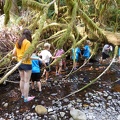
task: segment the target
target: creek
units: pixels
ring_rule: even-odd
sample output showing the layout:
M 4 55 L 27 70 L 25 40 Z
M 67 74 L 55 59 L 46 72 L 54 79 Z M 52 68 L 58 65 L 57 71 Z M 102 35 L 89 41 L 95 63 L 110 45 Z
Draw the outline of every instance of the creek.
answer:
M 85 113 L 87 120 L 120 120 L 120 80 L 119 82 L 120 76 L 119 65 L 118 63 L 114 63 L 110 69 L 100 78 L 94 83 L 92 85 L 81 91 L 68 97 L 64 98 L 65 96 L 77 90 L 78 90 L 90 82 L 100 74 L 101 74 L 103 70 L 108 66 L 106 65 L 101 65 L 96 62 L 95 63 L 91 63 L 86 65 L 81 69 L 77 72 L 71 75 L 65 80 L 64 81 L 65 75 L 69 73 L 71 69 L 72 64 L 71 62 L 68 66 L 68 70 L 66 70 L 62 71 L 62 77 L 56 76 L 55 75 L 54 65 L 50 73 L 51 82 L 45 83 L 44 82 L 43 78 L 41 79 L 42 83 L 42 93 L 40 94 L 36 91 L 32 91 L 30 87 L 30 95 L 34 95 L 35 99 L 27 103 L 24 103 L 20 93 L 19 84 L 17 83 L 19 80 L 19 76 L 18 72 L 13 73 L 9 78 L 10 81 L 14 81 L 15 83 L 6 82 L 6 84 L 1 84 L 0 87 L 0 120 L 7 120 L 5 119 L 14 120 L 27 120 L 25 119 L 32 120 L 73 120 L 72 116 L 70 114 L 70 109 L 68 108 L 72 107 L 76 109 L 78 109 Z M 38 105 L 42 105 L 47 108 L 48 112 L 47 114 L 43 115 L 38 115 L 35 111 L 35 106 Z M 58 100 L 62 98 L 63 98 L 62 100 Z

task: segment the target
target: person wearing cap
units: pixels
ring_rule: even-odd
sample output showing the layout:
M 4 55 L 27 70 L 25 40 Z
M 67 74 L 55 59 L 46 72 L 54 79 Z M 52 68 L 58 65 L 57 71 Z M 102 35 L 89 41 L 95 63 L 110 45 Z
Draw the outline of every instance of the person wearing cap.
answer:
M 50 44 L 49 43 L 45 43 L 44 46 L 44 50 L 40 51 L 42 52 L 38 54 L 41 58 L 42 56 L 42 59 L 45 63 L 47 67 L 48 65 L 49 67 L 50 62 L 50 58 L 55 59 L 57 57 L 53 57 L 49 50 L 50 50 Z M 49 83 L 49 78 L 48 80 L 49 76 L 49 73 L 50 69 L 48 66 L 46 69 L 45 76 L 47 77 L 45 78 L 47 83 L 48 81 Z

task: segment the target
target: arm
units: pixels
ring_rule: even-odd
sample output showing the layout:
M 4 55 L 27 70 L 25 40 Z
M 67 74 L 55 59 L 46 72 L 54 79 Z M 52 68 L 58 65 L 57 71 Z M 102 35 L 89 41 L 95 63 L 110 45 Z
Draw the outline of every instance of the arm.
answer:
M 57 51 L 57 49 L 56 49 L 53 55 L 55 56 Z
M 12 60 L 16 60 L 17 58 L 16 46 L 13 50 L 12 55 L 13 55 Z
M 80 51 L 80 57 L 82 57 L 82 53 Z
M 45 68 L 46 66 L 46 65 L 44 61 L 43 60 L 41 61 L 44 66 Z
M 13 50 L 12 55 L 15 56 L 17 55 L 16 48 L 16 46 Z
M 47 67 L 44 61 L 44 59 L 43 61 L 40 57 L 39 60 L 40 62 L 41 60 L 41 63 L 45 66 L 43 67 Z
M 51 56 L 52 59 L 60 58 L 62 56 Z
M 33 53 L 30 58 L 33 60 L 38 60 L 42 61 L 42 59 Z

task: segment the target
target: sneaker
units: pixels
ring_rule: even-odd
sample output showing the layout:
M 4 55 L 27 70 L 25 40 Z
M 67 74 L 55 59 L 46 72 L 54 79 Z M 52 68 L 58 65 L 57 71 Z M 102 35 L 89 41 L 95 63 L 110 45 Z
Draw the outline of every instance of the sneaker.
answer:
M 24 98 L 23 94 L 21 97 L 22 98 Z
M 38 96 L 40 97 L 42 95 L 42 91 L 38 91 Z
M 28 102 L 34 99 L 36 97 L 34 96 L 30 97 L 26 98 L 28 99 L 24 99 L 24 102 Z
M 39 94 L 42 94 L 42 91 L 39 91 Z
M 66 67 L 65 70 L 68 70 L 68 67 Z
M 57 76 L 60 74 L 56 73 L 56 77 Z
M 42 89 L 40 92 L 39 90 L 35 92 L 42 94 L 40 93 L 42 93 Z
M 35 92 L 37 90 L 33 89 L 32 88 L 32 92 Z
M 45 80 L 48 82 L 51 82 L 51 80 L 49 79 Z
M 73 70 L 77 70 L 76 66 L 74 69 L 73 67 Z
M 61 78 L 62 76 L 60 73 L 59 77 Z

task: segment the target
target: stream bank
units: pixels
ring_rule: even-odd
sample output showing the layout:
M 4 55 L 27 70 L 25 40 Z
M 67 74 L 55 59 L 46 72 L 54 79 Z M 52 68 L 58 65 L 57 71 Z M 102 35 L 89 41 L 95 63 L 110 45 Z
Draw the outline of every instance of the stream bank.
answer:
M 52 82 L 47 83 L 43 83 L 42 88 L 42 93 L 40 94 L 36 91 L 33 92 L 30 88 L 30 95 L 34 95 L 35 99 L 27 103 L 24 103 L 20 93 L 19 86 L 19 84 L 15 83 L 8 83 L 7 81 L 6 85 L 0 85 L 0 120 L 7 120 L 5 119 L 14 120 L 27 120 L 25 119 L 32 120 L 30 119 L 39 120 L 73 120 L 72 116 L 70 114 L 70 108 L 73 107 L 73 108 L 81 110 L 86 116 L 87 120 L 119 120 L 120 114 L 120 81 L 114 82 L 120 78 L 119 65 L 118 63 L 114 63 L 110 69 L 96 82 L 87 88 L 82 91 L 70 96 L 63 99 L 59 101 L 59 99 L 60 99 L 73 92 L 81 88 L 91 81 L 93 79 L 97 77 L 106 67 L 106 65 L 102 66 L 103 65 L 98 65 L 98 63 L 90 63 L 85 66 L 76 73 L 73 74 L 65 80 L 62 78 L 65 78 L 65 75 L 69 73 L 71 69 L 71 63 L 69 67 L 68 65 L 68 70 L 66 71 L 62 71 L 63 75 L 62 77 L 55 76 L 55 72 L 53 68 L 50 75 L 51 81 Z M 35 111 L 35 107 L 38 105 L 42 105 L 47 108 L 48 112 L 47 114 L 43 115 L 38 115 Z M 19 81 L 19 77 L 18 73 L 14 73 L 16 74 L 11 75 L 9 79 L 15 81 Z

